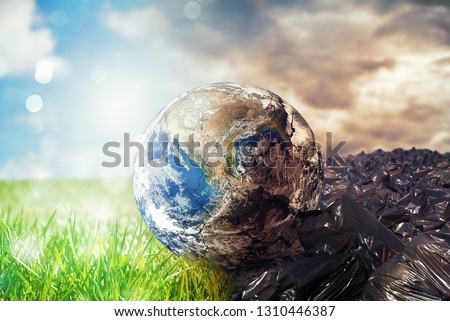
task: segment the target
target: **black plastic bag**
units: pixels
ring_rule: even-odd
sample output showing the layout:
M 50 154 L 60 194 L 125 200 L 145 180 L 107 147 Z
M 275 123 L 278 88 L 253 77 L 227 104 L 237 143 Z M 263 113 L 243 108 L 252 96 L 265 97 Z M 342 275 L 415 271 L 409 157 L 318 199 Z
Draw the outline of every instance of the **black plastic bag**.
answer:
M 306 213 L 299 213 L 297 233 L 304 250 L 289 261 L 281 263 L 262 272 L 250 282 L 240 286 L 235 298 L 246 300 L 375 300 L 449 300 L 450 284 L 450 244 L 449 240 L 450 202 L 450 152 L 444 155 L 427 150 L 407 150 L 397 149 L 391 152 L 377 151 L 370 154 L 361 153 L 346 159 L 348 166 L 325 168 L 324 187 L 318 210 Z
M 324 212 L 316 211 L 305 213 L 298 220 L 298 233 L 305 252 L 292 262 L 281 264 L 263 274 L 247 286 L 242 295 L 241 299 L 246 300 L 356 300 L 361 299 L 363 286 L 370 274 L 395 252 L 401 251 L 405 245 L 378 221 L 371 216 L 370 212 L 345 195 Z
M 363 300 L 450 300 L 450 225 L 447 225 L 438 232 L 430 231 L 422 234 L 410 242 L 402 253 L 396 255 L 388 262 L 379 268 L 369 279 L 364 288 L 363 295 Z

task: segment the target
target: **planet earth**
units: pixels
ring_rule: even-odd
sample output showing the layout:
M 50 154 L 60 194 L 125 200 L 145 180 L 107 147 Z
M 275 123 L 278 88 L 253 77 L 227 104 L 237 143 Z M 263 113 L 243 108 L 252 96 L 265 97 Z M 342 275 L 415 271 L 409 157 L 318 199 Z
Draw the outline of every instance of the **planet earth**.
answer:
M 316 209 L 322 188 L 323 166 L 321 155 L 312 130 L 297 109 L 275 94 L 262 88 L 237 83 L 218 83 L 190 90 L 167 105 L 147 128 L 141 141 L 145 148 L 145 157 L 137 157 L 134 164 L 133 185 L 136 202 L 144 221 L 160 242 L 177 255 L 212 260 L 222 269 L 230 271 L 260 267 L 283 259 L 298 252 L 301 247 L 296 233 L 295 218 L 301 212 Z

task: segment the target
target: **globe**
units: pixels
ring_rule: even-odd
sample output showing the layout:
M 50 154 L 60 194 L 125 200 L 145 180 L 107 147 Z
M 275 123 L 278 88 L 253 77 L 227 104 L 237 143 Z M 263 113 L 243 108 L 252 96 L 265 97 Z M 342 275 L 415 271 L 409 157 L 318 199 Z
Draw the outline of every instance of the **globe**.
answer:
M 279 96 L 262 88 L 237 83 L 218 83 L 190 90 L 167 105 L 145 130 L 142 140 L 145 150 L 144 157 L 138 155 L 134 164 L 133 183 L 134 193 L 139 210 L 147 226 L 167 248 L 178 255 L 213 260 L 221 269 L 234 271 L 238 269 L 258 267 L 281 260 L 298 252 L 301 247 L 295 229 L 295 217 L 305 211 L 316 209 L 322 186 L 323 166 L 320 152 L 311 129 L 298 111 Z

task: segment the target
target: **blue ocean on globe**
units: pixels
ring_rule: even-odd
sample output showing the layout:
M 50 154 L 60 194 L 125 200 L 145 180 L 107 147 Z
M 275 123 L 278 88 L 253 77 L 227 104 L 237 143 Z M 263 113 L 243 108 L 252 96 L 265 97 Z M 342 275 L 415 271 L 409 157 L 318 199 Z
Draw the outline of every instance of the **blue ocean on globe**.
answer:
M 151 196 L 154 200 L 155 211 L 160 211 L 170 207 L 173 210 L 168 212 L 168 219 L 178 223 L 181 227 L 186 229 L 193 228 L 202 224 L 207 217 L 208 213 L 212 211 L 215 204 L 212 200 L 220 198 L 220 192 L 209 184 L 207 183 L 205 174 L 201 167 L 181 148 L 176 139 L 170 146 L 168 135 L 163 132 L 154 132 L 151 136 L 153 143 L 153 148 L 148 148 L 147 157 L 149 161 L 166 166 L 154 169 L 154 175 L 149 177 L 149 183 L 155 187 L 159 186 L 161 188 L 153 188 Z M 166 236 L 159 234 L 159 226 L 152 217 L 146 214 L 145 203 L 141 201 L 138 205 L 140 212 L 144 214 L 143 218 L 151 230 L 158 235 L 160 235 L 159 240 L 172 251 L 178 254 L 182 254 L 182 249 L 180 243 L 172 241 L 176 238 L 175 230 L 170 233 Z M 183 239 L 178 240 L 183 243 Z

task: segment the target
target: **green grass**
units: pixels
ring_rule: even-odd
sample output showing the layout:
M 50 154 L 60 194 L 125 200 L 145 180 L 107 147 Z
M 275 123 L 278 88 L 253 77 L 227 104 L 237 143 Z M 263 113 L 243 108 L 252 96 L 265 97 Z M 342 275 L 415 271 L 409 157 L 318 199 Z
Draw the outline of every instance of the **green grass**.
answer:
M 0 182 L 0 300 L 228 300 L 232 290 L 232 283 L 229 277 L 206 262 L 191 261 L 174 255 L 161 245 L 143 223 L 135 205 L 130 182 L 126 180 L 95 180 L 87 181 L 64 180 L 60 181 Z

